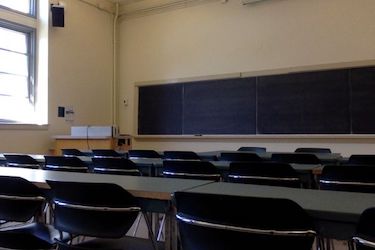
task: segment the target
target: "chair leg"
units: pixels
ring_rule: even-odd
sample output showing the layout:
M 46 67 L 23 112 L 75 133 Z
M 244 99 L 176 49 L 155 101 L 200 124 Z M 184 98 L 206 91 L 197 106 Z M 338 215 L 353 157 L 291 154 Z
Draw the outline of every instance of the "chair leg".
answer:
M 163 230 L 165 223 L 165 217 L 167 216 L 163 215 L 161 223 L 159 228 L 157 237 L 157 241 L 160 241 L 161 239 L 161 235 L 162 237 Z
M 152 243 L 153 247 L 154 250 L 158 250 L 158 248 L 156 240 L 154 236 L 154 234 L 152 230 L 152 224 L 149 219 L 146 213 L 145 215 L 145 212 L 142 212 L 143 216 L 145 219 L 146 224 L 148 229 L 149 235 L 149 237 Z

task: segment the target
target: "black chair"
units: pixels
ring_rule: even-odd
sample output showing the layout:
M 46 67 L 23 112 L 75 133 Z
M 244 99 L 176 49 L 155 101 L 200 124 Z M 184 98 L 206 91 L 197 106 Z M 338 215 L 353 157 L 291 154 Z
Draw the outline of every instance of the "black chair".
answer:
M 45 164 L 42 169 L 49 170 L 61 171 L 76 172 L 88 172 L 88 168 L 85 162 L 84 162 L 77 157 L 73 156 L 68 157 L 64 156 L 44 156 L 45 160 Z
M 75 236 L 87 236 L 94 237 L 94 239 L 84 241 L 73 245 L 73 242 L 64 242 L 59 244 L 59 249 L 99 249 L 113 249 L 126 239 L 125 235 L 131 227 L 141 210 L 138 203 L 137 199 L 118 185 L 106 183 L 88 183 L 66 182 L 47 181 L 52 190 L 53 195 L 54 213 L 54 227 L 62 232 L 67 232 Z M 150 247 L 157 249 L 153 234 L 150 227 L 148 227 L 150 236 L 153 241 L 148 243 Z M 148 226 L 151 225 L 146 217 L 145 217 Z
M 29 155 L 15 154 L 4 154 L 4 158 L 5 157 L 7 162 L 7 166 L 11 167 L 15 167 L 28 168 L 37 169 L 41 166 L 39 162 L 30 156 Z
M 179 178 L 194 179 L 211 180 L 218 181 L 222 178 L 216 167 L 209 162 L 205 161 L 194 161 L 186 160 L 188 161 L 178 160 L 167 160 L 163 162 L 163 176 L 166 177 Z
M 253 197 L 230 196 L 224 195 L 194 193 L 182 192 L 178 192 L 173 195 L 177 211 L 176 216 L 180 235 L 182 248 L 185 250 L 204 250 L 209 249 L 222 250 L 237 249 L 235 250 L 256 249 L 278 249 L 301 250 L 311 250 L 315 237 L 315 233 L 312 221 L 305 211 L 293 201 L 285 199 L 277 199 Z
M 366 165 L 327 165 L 323 167 L 321 176 L 319 181 L 321 189 L 330 190 L 347 191 L 358 192 L 375 193 L 375 167 Z
M 296 153 L 276 153 L 271 155 L 273 156 L 271 157 L 272 161 L 286 163 L 305 164 L 321 164 L 321 162 L 316 155 L 312 154 Z
M 375 166 L 375 155 L 352 155 L 349 157 L 348 164 L 365 165 L 371 165 Z
M 89 153 L 83 152 L 77 149 L 71 148 L 64 148 L 66 149 L 61 149 L 63 157 L 64 156 L 91 156 L 91 153 Z
M 60 235 L 58 231 L 51 226 L 38 222 L 37 219 L 41 214 L 46 203 L 46 201 L 42 194 L 41 190 L 33 184 L 24 179 L 17 177 L 0 176 L 0 219 L 4 227 L 0 227 L 0 247 L 10 249 L 51 249 L 56 243 L 56 239 L 60 239 Z
M 95 173 L 112 174 L 129 175 L 140 176 L 141 174 L 137 167 L 135 163 L 128 159 L 122 158 L 92 158 L 92 162 L 91 171 Z
M 237 152 L 229 153 L 221 153 L 219 159 L 219 160 L 224 161 L 232 161 L 230 162 L 237 161 L 247 161 L 258 162 L 263 161 L 263 159 L 255 153 L 251 153 Z
M 93 149 L 92 152 L 94 157 L 99 158 L 122 158 L 126 156 L 123 154 L 121 154 L 114 150 L 110 149 Z
M 161 158 L 161 155 L 155 151 L 153 150 L 129 150 L 128 153 L 128 157 L 131 158 L 135 159 L 138 158 L 154 158 L 156 159 Z
M 177 159 L 184 160 L 200 160 L 200 158 L 195 152 L 189 151 L 164 151 L 164 159 L 169 160 L 179 160 Z
M 375 248 L 375 207 L 371 208 L 369 208 L 364 211 L 361 215 L 358 223 L 357 226 L 355 234 L 353 238 L 353 243 L 354 243 L 357 250 L 374 250 Z
M 330 149 L 328 148 L 298 148 L 294 151 L 296 152 L 305 153 L 332 153 Z
M 237 151 L 253 152 L 262 153 L 266 152 L 266 148 L 262 147 L 240 147 Z
M 285 163 L 269 162 L 231 162 L 228 177 L 229 182 L 239 183 L 254 184 L 268 185 L 279 186 L 294 187 L 298 188 L 301 187 L 301 181 L 297 173 L 290 165 Z

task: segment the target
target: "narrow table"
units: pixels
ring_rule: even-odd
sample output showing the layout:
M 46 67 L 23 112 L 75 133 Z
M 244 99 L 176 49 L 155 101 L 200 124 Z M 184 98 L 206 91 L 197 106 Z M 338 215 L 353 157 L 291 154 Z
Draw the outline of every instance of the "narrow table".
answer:
M 316 229 L 321 236 L 326 237 L 344 240 L 350 239 L 355 231 L 355 227 L 362 212 L 369 207 L 375 207 L 375 194 L 319 190 L 279 187 L 229 183 L 213 183 L 202 186 L 189 189 L 187 192 L 227 195 L 241 196 L 250 197 L 283 198 L 293 200 L 309 213 L 314 221 Z
M 170 202 L 173 193 L 177 191 L 181 191 L 210 183 L 212 181 L 180 179 L 130 176 L 85 173 L 67 172 L 35 169 L 4 167 L 0 167 L 0 176 L 16 176 L 21 177 L 35 184 L 41 188 L 49 189 L 49 187 L 45 180 L 61 181 L 80 182 L 109 183 L 113 183 L 122 187 L 140 200 L 141 205 L 145 211 L 152 212 L 161 212 L 166 214 L 165 239 L 165 250 L 177 249 L 177 237 L 174 218 L 175 214 Z
M 203 158 L 210 158 L 215 157 L 219 158 L 222 152 L 223 153 L 249 153 L 256 154 L 260 157 L 265 160 L 271 160 L 272 156 L 272 154 L 285 154 L 283 153 L 292 154 L 306 154 L 301 152 L 258 152 L 244 151 L 224 150 L 221 150 L 217 151 L 212 151 L 202 152 L 198 153 L 199 156 Z M 307 154 L 311 154 L 315 155 L 323 164 L 336 164 L 344 160 L 340 153 L 307 153 Z

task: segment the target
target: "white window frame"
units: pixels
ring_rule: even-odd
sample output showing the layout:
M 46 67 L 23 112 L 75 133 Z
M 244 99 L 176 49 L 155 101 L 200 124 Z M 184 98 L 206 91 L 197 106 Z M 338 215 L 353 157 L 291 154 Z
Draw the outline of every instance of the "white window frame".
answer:
M 7 29 L 12 29 L 19 32 L 26 32 L 29 36 L 29 46 L 28 50 L 29 60 L 29 99 L 34 107 L 34 111 L 32 114 L 32 119 L 21 120 L 16 122 L 0 122 L 0 129 L 47 129 L 48 113 L 48 36 L 49 8 L 49 0 L 30 0 L 35 7 L 31 10 L 30 14 L 24 13 L 2 6 L 0 8 L 0 26 Z

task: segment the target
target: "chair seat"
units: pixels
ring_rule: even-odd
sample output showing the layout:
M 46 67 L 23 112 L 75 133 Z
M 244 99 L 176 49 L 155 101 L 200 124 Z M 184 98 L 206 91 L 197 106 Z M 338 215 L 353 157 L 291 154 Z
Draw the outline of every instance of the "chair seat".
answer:
M 60 239 L 59 231 L 52 226 L 39 223 L 28 223 L 30 224 L 25 224 L 6 227 L 0 229 L 0 247 L 3 247 L 13 249 L 48 249 L 55 245 L 57 239 Z M 68 235 L 64 233 L 62 241 L 68 239 Z
M 61 243 L 59 243 L 59 250 L 87 250 L 91 249 L 96 250 L 94 249 L 101 250 L 153 250 L 152 245 L 149 239 L 138 238 L 134 237 L 124 237 L 120 239 L 99 239 L 97 238 L 88 240 L 84 242 L 77 244 L 73 245 L 69 245 Z M 165 248 L 163 242 L 158 242 L 158 250 L 162 250 Z

